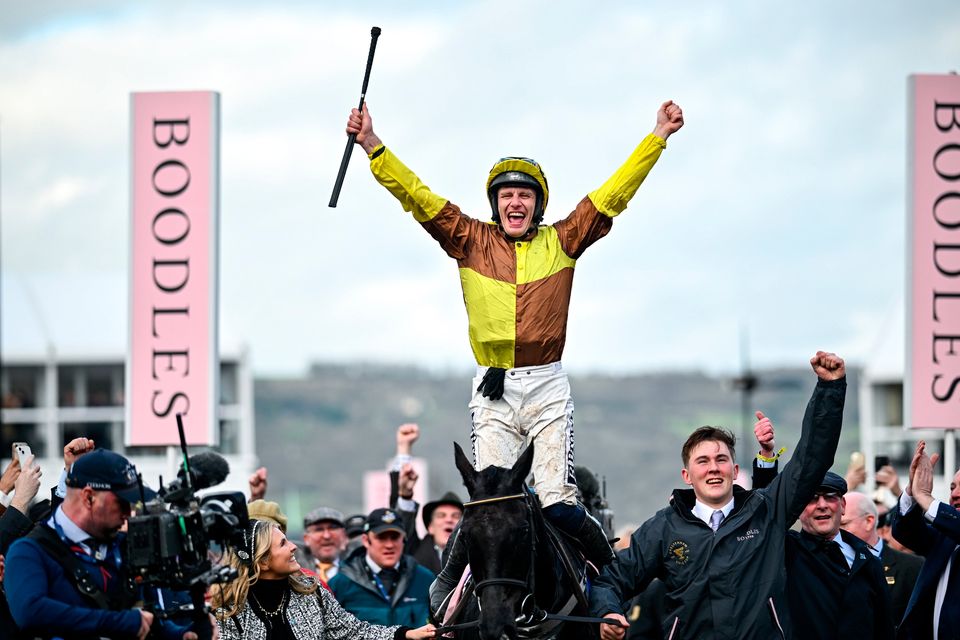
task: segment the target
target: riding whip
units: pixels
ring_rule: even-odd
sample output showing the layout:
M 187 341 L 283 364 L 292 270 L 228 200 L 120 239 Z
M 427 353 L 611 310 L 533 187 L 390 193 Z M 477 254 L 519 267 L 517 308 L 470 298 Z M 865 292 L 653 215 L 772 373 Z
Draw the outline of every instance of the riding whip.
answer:
M 349 134 L 349 135 L 329 204 L 329 207 L 336 208 L 340 192 L 345 176 L 351 155 L 353 146 L 355 144 L 356 134 Z M 374 26 L 371 30 L 371 42 L 363 81 L 358 109 L 362 112 L 376 47 L 377 40 L 381 33 L 381 28 Z

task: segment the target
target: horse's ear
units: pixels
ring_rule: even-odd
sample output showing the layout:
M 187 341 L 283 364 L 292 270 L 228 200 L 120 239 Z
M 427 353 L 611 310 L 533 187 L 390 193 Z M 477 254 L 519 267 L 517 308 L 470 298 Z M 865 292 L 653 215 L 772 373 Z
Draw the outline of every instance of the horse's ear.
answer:
M 455 464 L 460 473 L 468 493 L 472 495 L 475 487 L 477 473 L 474 469 L 472 464 L 467 457 L 458 443 L 454 442 L 455 456 Z
M 512 479 L 514 484 L 519 484 L 524 482 L 529 475 L 531 470 L 534 453 L 534 445 L 532 442 L 520 455 L 514 464 L 511 470 Z

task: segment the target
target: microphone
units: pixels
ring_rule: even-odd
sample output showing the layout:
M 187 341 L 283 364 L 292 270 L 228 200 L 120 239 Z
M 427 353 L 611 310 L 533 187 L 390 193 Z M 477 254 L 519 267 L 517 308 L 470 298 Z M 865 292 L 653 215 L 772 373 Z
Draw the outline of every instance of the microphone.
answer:
M 212 451 L 205 451 L 188 457 L 188 461 L 190 472 L 190 486 L 195 491 L 205 489 L 219 484 L 225 480 L 230 470 L 228 461 L 220 455 Z M 182 464 L 178 472 L 178 479 L 171 482 L 167 488 L 168 494 L 187 489 L 187 483 L 186 472 Z
M 230 469 L 227 460 L 220 455 L 212 451 L 205 451 L 189 457 L 188 459 L 192 483 L 195 490 L 205 489 L 223 482 L 228 476 Z M 183 464 L 177 475 L 183 482 L 185 478 Z

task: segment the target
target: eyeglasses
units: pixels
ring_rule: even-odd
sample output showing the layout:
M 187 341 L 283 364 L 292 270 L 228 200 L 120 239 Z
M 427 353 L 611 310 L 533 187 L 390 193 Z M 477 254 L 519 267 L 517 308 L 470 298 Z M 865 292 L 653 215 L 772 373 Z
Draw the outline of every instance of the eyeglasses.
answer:
M 813 494 L 810 501 L 815 502 L 822 498 L 828 502 L 835 502 L 840 500 L 841 494 L 836 491 L 818 491 Z
M 841 521 L 841 527 L 844 527 L 860 519 L 863 519 L 873 514 L 865 513 L 866 514 L 861 514 L 853 517 L 845 518 Z
M 315 533 L 319 534 L 328 533 L 332 533 L 339 530 L 344 530 L 343 526 L 337 523 L 327 523 L 323 524 L 314 524 L 307 527 L 306 533 Z

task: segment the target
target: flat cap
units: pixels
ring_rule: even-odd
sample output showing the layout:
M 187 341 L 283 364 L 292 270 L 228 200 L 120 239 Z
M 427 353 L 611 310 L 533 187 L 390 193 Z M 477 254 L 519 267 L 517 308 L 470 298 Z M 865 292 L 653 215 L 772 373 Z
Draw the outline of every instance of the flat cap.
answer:
M 326 521 L 335 523 L 342 527 L 344 526 L 345 518 L 342 512 L 329 507 L 319 507 L 307 513 L 304 519 L 304 526 L 305 528 L 313 524 Z
M 821 491 L 834 491 L 843 496 L 848 490 L 847 484 L 844 478 L 835 473 L 828 471 L 825 475 L 818 488 Z
M 247 507 L 249 518 L 271 522 L 279 526 L 282 531 L 286 534 L 288 518 L 282 512 L 278 503 L 259 499 L 248 504 Z

